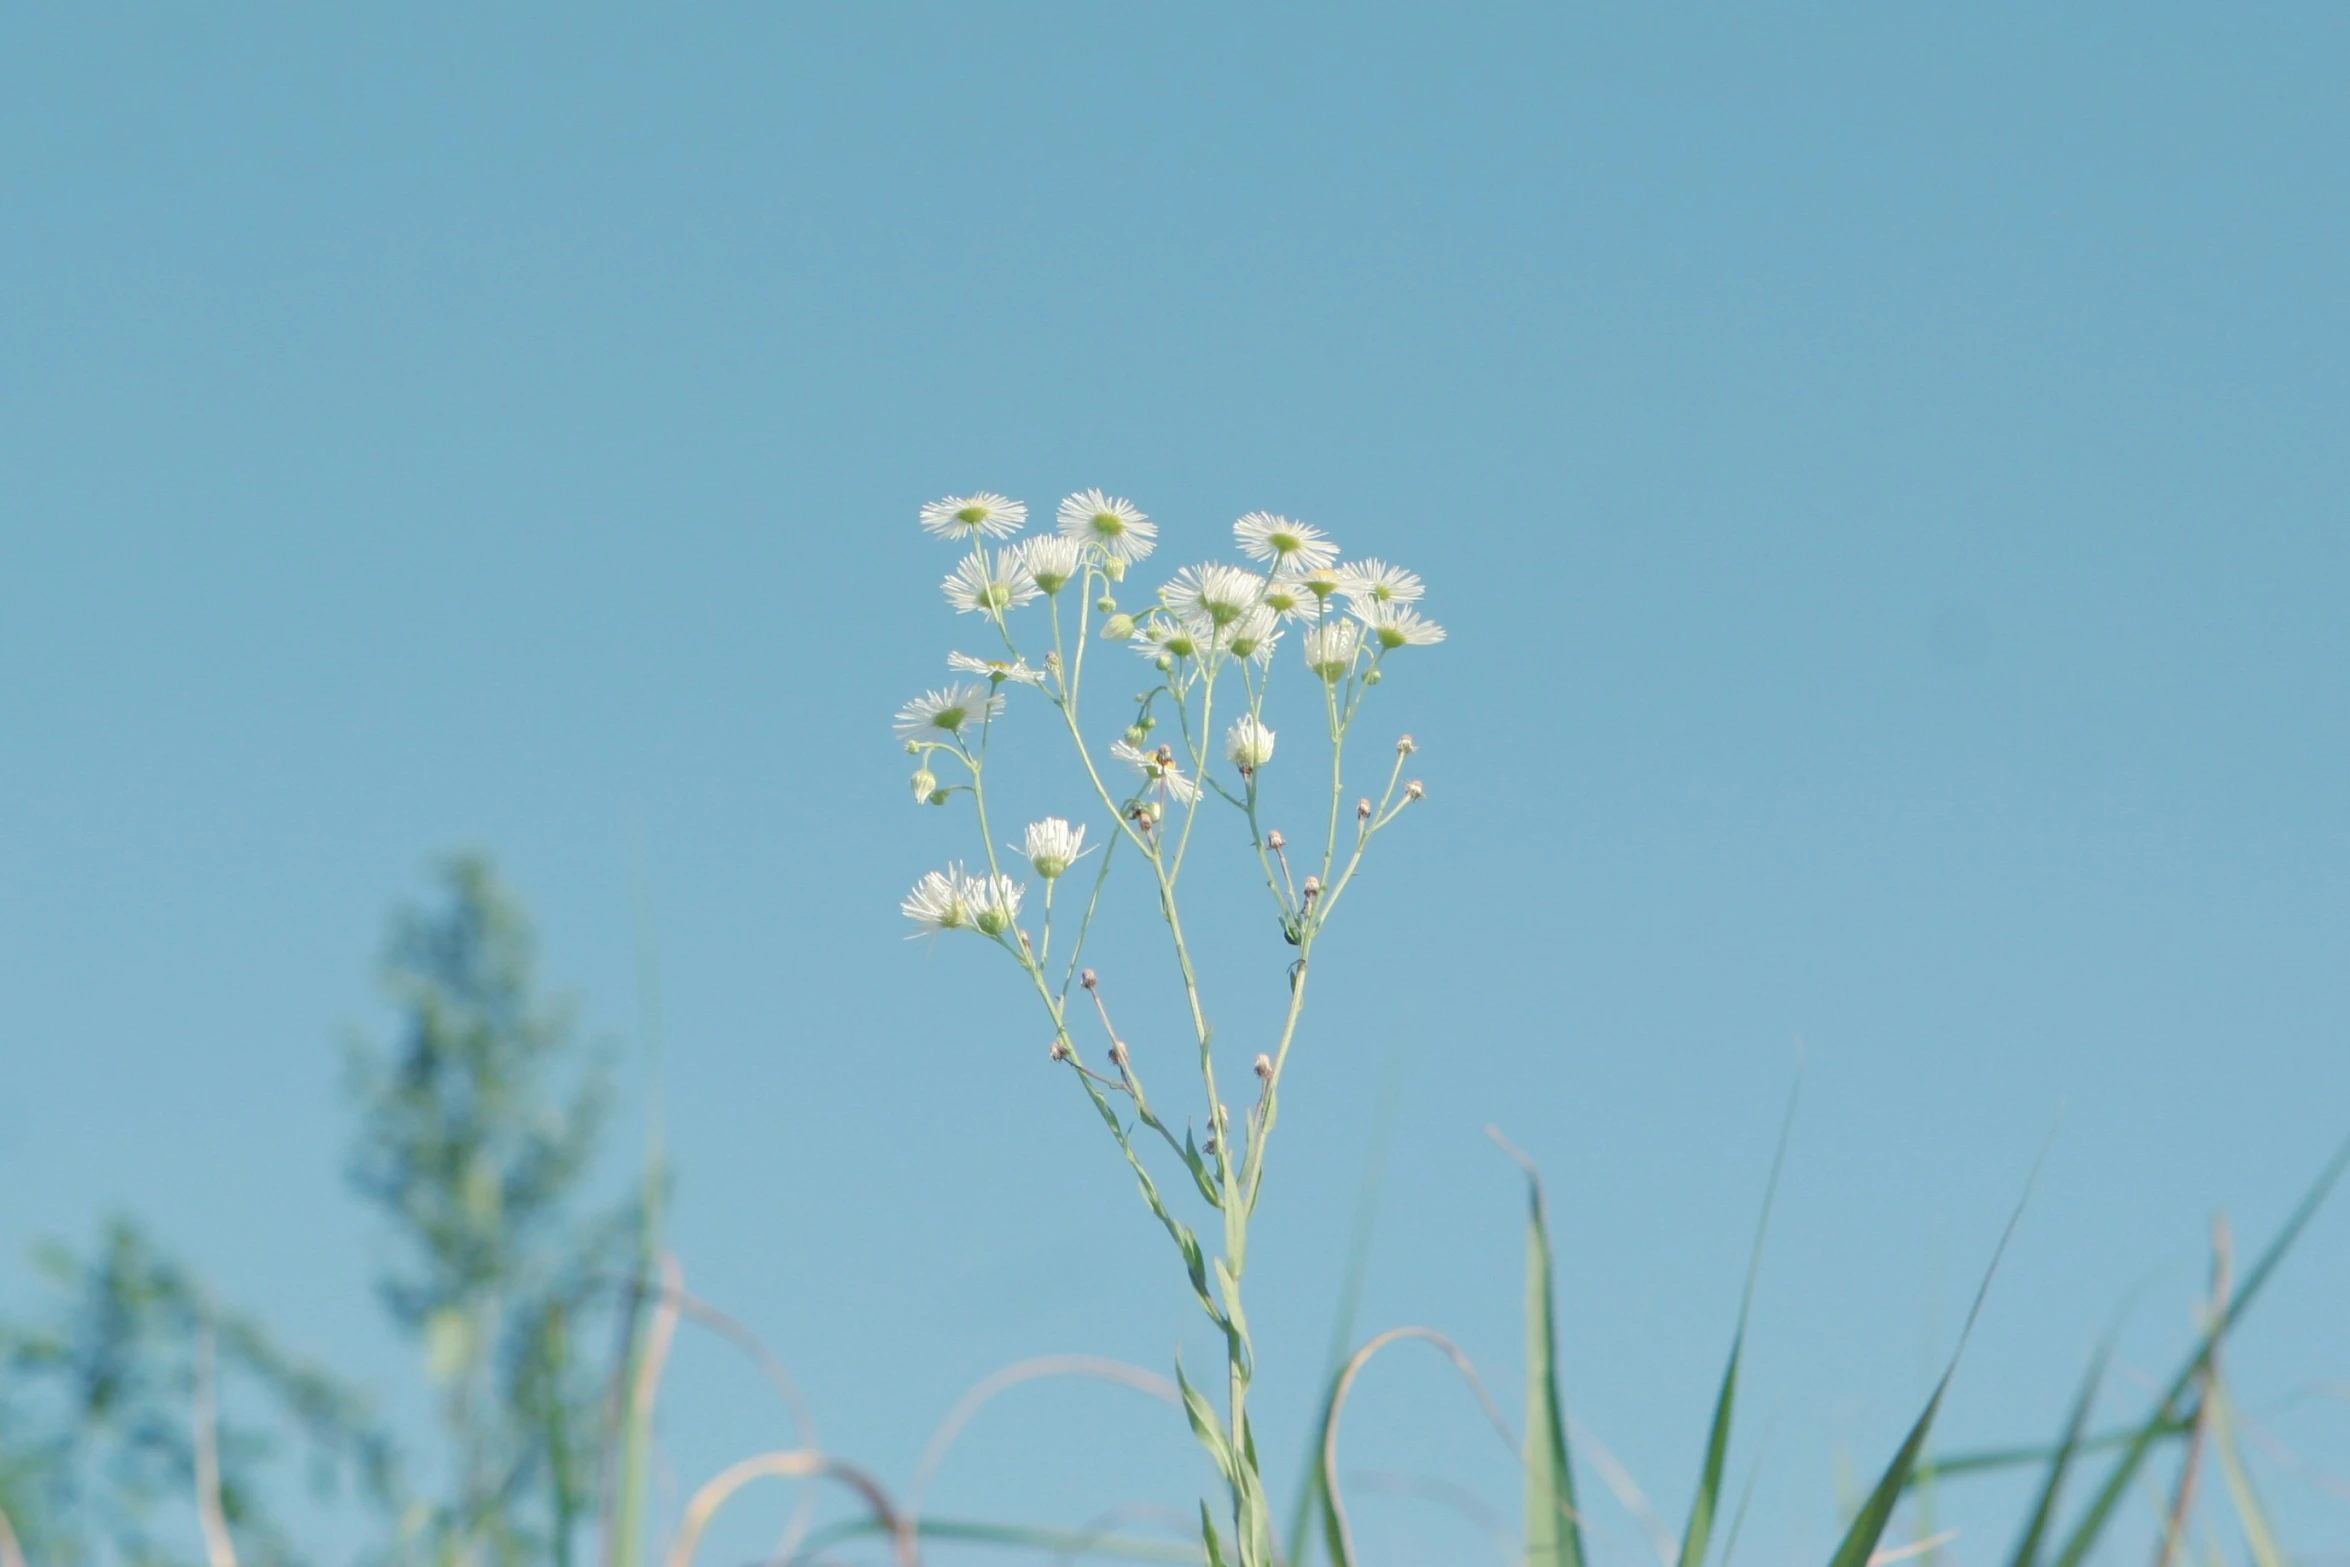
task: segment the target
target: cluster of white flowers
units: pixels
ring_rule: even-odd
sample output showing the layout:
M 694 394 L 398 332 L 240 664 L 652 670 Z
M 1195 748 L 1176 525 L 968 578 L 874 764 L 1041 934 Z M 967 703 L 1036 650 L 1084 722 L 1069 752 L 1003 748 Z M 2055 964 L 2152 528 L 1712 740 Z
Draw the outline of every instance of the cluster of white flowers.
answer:
M 931 765 L 942 754 L 975 770 L 989 724 L 1003 714 L 1006 687 L 1036 688 L 1074 720 L 1075 676 L 1061 666 L 1064 594 L 1073 601 L 1079 660 L 1092 616 L 1101 616 L 1099 635 L 1126 643 L 1158 671 L 1164 691 L 1178 706 L 1228 668 L 1242 670 L 1248 709 L 1224 734 L 1223 753 L 1254 800 L 1255 777 L 1274 757 L 1276 734 L 1261 712 L 1276 650 L 1290 627 L 1301 633 L 1304 667 L 1331 692 L 1333 741 L 1341 737 L 1364 687 L 1380 683 L 1384 658 L 1396 650 L 1441 642 L 1446 632 L 1418 608 L 1425 586 L 1416 574 L 1378 558 L 1342 561 L 1338 544 L 1318 527 L 1270 512 L 1251 512 L 1232 524 L 1233 537 L 1245 561 L 1190 564 L 1173 572 L 1139 613 L 1120 613 L 1112 592 L 1157 548 L 1158 526 L 1128 499 L 1089 488 L 1059 502 L 1052 530 L 1026 536 L 1028 506 L 992 491 L 946 497 L 921 507 L 920 527 L 969 549 L 941 585 L 952 609 L 981 617 L 1003 637 L 1001 656 L 949 655 L 949 670 L 979 680 L 928 692 L 899 711 L 895 730 L 920 763 L 912 781 L 916 801 L 942 804 L 966 784 L 942 787 Z M 1189 774 L 1176 746 L 1153 742 L 1149 694 L 1136 719 L 1108 751 L 1138 782 L 1121 813 L 1148 832 L 1170 806 L 1192 808 L 1202 797 L 1207 755 L 1193 748 Z M 966 907 L 978 880 L 933 871 L 905 905 L 922 930 L 969 929 L 999 935 Z M 1084 830 L 1048 817 L 1030 827 L 1021 852 L 1048 885 L 1075 861 Z M 1010 616 L 1041 599 L 1052 605 L 1053 649 L 1036 668 L 1015 647 Z M 1017 896 L 986 903 L 1007 927 L 1017 911 Z

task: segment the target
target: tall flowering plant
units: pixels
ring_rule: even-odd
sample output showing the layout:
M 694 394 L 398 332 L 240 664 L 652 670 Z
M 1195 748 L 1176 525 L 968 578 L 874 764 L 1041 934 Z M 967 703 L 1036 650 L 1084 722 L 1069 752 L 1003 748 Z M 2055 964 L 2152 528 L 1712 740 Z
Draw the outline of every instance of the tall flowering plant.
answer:
M 1060 502 L 1054 531 L 1026 535 L 1026 506 L 991 492 L 943 499 L 921 508 L 921 527 L 969 550 L 942 584 L 948 605 L 985 623 L 989 652 L 948 656 L 957 680 L 905 704 L 896 731 L 917 764 L 911 782 L 917 802 L 969 807 L 978 855 L 924 875 L 902 904 L 922 932 L 967 932 L 998 947 L 1020 971 L 1051 1024 L 1050 1056 L 1087 1095 L 1135 1176 L 1146 1205 L 1175 1245 L 1194 1297 L 1224 1338 L 1228 1374 L 1221 1412 L 1176 1369 L 1190 1424 L 1226 1483 L 1235 1563 L 1274 1567 L 1273 1527 L 1246 1406 L 1256 1360 L 1242 1299 L 1249 1233 L 1316 948 L 1376 837 L 1424 794 L 1404 773 L 1415 743 L 1398 739 L 1381 796 L 1347 802 L 1347 745 L 1391 655 L 1444 640 L 1444 630 L 1420 612 L 1421 579 L 1378 559 L 1341 563 L 1337 544 L 1315 527 L 1260 511 L 1238 519 L 1232 533 L 1244 561 L 1183 566 L 1133 609 L 1116 597 L 1157 545 L 1157 526 L 1129 501 L 1089 489 Z M 1215 1034 L 1185 934 L 1180 882 L 1203 809 L 1234 811 L 1275 911 L 1288 975 L 1287 1005 L 1253 1057 L 1255 1101 L 1237 1126 L 1220 1092 Z M 1168 935 L 1198 1053 L 1199 1119 L 1168 1113 L 1150 1099 L 1083 947 L 1120 849 L 1147 875 Z M 987 792 L 990 740 L 1009 703 L 1041 704 L 1057 712 L 1091 796 L 1081 811 L 1028 823 L 1017 846 L 999 842 Z M 1283 728 L 1311 725 L 1328 744 L 1326 830 L 1293 861 L 1285 835 L 1262 824 L 1263 779 L 1277 752 L 1271 695 L 1277 671 L 1294 662 L 1303 717 L 1282 717 Z M 1099 639 L 1140 654 L 1149 681 L 1116 731 L 1090 730 L 1082 713 L 1089 647 Z M 1163 1192 L 1144 1155 L 1156 1139 L 1221 1225 L 1221 1251 L 1213 1255 Z M 1064 905 L 1059 949 L 1054 930 L 1058 886 L 1097 852 L 1080 912 Z M 1090 1013 L 1106 1042 L 1095 1066 L 1079 1044 L 1072 1013 Z M 1209 1561 L 1228 1560 L 1209 1505 L 1201 1505 Z M 1303 658 L 1276 658 L 1293 630 Z

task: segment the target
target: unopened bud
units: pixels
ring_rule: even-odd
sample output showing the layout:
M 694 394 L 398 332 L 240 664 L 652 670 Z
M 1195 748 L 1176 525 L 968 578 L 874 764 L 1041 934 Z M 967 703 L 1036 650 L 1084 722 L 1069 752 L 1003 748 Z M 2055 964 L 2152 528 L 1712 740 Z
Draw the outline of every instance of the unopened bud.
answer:
M 1046 669 L 1052 671 L 1058 671 L 1061 666 L 1061 659 L 1058 651 L 1047 651 L 1043 656 L 1043 664 Z
M 1268 1055 L 1261 1053 L 1256 1056 L 1253 1067 L 1256 1076 L 1261 1080 L 1269 1080 L 1272 1074 L 1272 1062 Z
M 1405 789 L 1405 796 L 1408 801 L 1417 801 L 1425 797 L 1425 788 L 1421 780 L 1415 779 L 1407 783 Z
M 1365 796 L 1357 801 L 1356 815 L 1359 823 L 1367 821 L 1372 813 L 1372 804 Z
M 1137 719 L 1137 725 L 1146 732 L 1156 727 L 1157 720 L 1152 716 L 1146 713 Z
M 1302 896 L 1307 900 L 1311 900 L 1318 896 L 1322 890 L 1322 885 L 1318 876 L 1309 875 L 1305 880 L 1302 886 Z
M 949 791 L 941 787 L 928 797 L 928 803 L 934 806 L 944 806 L 949 798 Z
M 1056 1063 L 1069 1058 L 1070 1053 L 1068 1048 L 1062 1040 L 1057 1038 L 1051 1042 L 1049 1053 L 1049 1059 Z
M 1105 577 L 1112 581 L 1121 581 L 1126 573 L 1126 561 L 1115 555 L 1107 555 L 1101 564 Z
M 911 776 L 910 784 L 916 804 L 925 803 L 938 788 L 938 782 L 934 774 L 926 769 L 919 769 Z
M 1107 615 L 1114 614 L 1117 610 L 1117 601 L 1108 594 L 1104 594 L 1095 601 L 1095 608 L 1097 612 Z
M 1374 686 L 1382 682 L 1383 676 L 1382 671 L 1374 667 L 1364 672 L 1363 683 L 1367 686 Z
M 1163 768 L 1174 764 L 1175 758 L 1171 745 L 1163 743 L 1156 748 L 1155 761 Z
M 1128 744 L 1138 747 L 1147 739 L 1147 731 L 1140 723 L 1128 727 L 1124 732 L 1124 738 Z
M 1090 992 L 1096 990 L 1098 983 L 1097 973 L 1089 967 L 1081 971 L 1079 982 L 1082 988 Z
M 1285 839 L 1282 833 L 1277 829 L 1273 829 L 1266 835 L 1266 845 L 1272 852 L 1279 853 L 1285 849 Z
M 918 742 L 910 740 L 905 745 L 905 750 L 908 755 L 921 755 L 921 746 Z
M 1162 652 L 1154 660 L 1155 667 L 1162 673 L 1171 672 L 1174 666 L 1174 661 L 1171 655 Z
M 1114 614 L 1103 626 L 1100 634 L 1105 640 L 1118 641 L 1130 640 L 1134 636 L 1135 622 L 1131 616 L 1123 614 Z
M 1418 748 L 1412 736 L 1407 734 L 1399 738 L 1396 748 L 1400 754 L 1414 754 Z
M 1108 1054 L 1110 1061 L 1116 1066 L 1123 1068 L 1128 1064 L 1129 1056 L 1124 1041 L 1113 1039 Z
M 1217 1152 L 1218 1140 L 1214 1135 L 1210 1135 L 1201 1146 L 1201 1152 L 1205 1155 L 1212 1156 Z

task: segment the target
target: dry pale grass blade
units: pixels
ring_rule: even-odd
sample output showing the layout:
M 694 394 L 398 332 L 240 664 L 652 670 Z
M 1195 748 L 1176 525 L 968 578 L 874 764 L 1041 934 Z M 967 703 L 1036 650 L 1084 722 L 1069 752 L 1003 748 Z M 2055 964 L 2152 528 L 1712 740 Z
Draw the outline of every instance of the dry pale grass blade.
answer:
M 1900 1546 L 1877 1551 L 1869 1557 L 1869 1567 L 1887 1567 L 1891 1564 L 1925 1555 L 1955 1540 L 1958 1534 L 1957 1529 L 1948 1529 L 1929 1537 Z
M 1578 1419 L 1568 1413 L 1566 1418 L 1569 1434 L 1578 1451 L 1585 1453 L 1603 1485 L 1639 1526 L 1664 1567 L 1679 1567 L 1680 1542 L 1620 1460 Z
M 1010 1389 L 1033 1381 L 1063 1377 L 1082 1377 L 1114 1383 L 1151 1396 L 1180 1409 L 1183 1403 L 1175 1385 L 1152 1371 L 1115 1359 L 1084 1355 L 1054 1355 L 1021 1361 L 996 1371 L 973 1386 L 951 1410 L 927 1442 L 908 1489 L 906 1513 L 910 1523 L 918 1522 L 921 1506 L 933 1477 L 961 1432 L 985 1404 Z
M 4 1510 L 0 1510 L 0 1567 L 26 1567 L 26 1561 L 18 1538 Z
M 674 1253 L 663 1253 L 660 1265 L 660 1286 L 653 1320 L 649 1326 L 644 1355 L 639 1365 L 631 1397 L 631 1420 L 650 1421 L 680 1316 L 683 1293 L 682 1268 Z
M 909 1519 L 899 1514 L 881 1486 L 864 1472 L 815 1450 L 793 1449 L 758 1455 L 739 1461 L 703 1485 L 690 1501 L 664 1561 L 664 1567 L 689 1567 L 704 1531 L 719 1509 L 745 1485 L 762 1478 L 794 1479 L 829 1478 L 857 1491 L 881 1531 L 891 1539 L 897 1567 L 919 1567 L 918 1539 Z
M 1329 1549 L 1336 1567 L 1355 1567 L 1353 1540 L 1338 1481 L 1337 1442 L 1343 1411 L 1355 1380 L 1372 1357 L 1391 1344 L 1411 1338 L 1429 1343 L 1447 1357 L 1471 1388 L 1492 1426 L 1513 1456 L 1520 1456 L 1520 1445 L 1469 1359 L 1449 1338 L 1431 1329 L 1414 1326 L 1390 1329 L 1369 1341 L 1348 1360 L 1332 1389 L 1325 1425 L 1321 1458 Z
M 1147 1522 L 1160 1524 L 1188 1542 L 1197 1540 L 1195 1520 L 1186 1512 L 1150 1502 L 1131 1502 L 1108 1509 L 1085 1521 L 1076 1532 L 1076 1537 L 1052 1557 L 1053 1567 L 1074 1567 L 1081 1557 L 1120 1530 L 1136 1523 Z
M 203 1326 L 198 1340 L 193 1421 L 196 1499 L 209 1567 L 237 1567 L 237 1559 L 222 1504 L 215 1400 L 215 1334 L 209 1320 Z
M 2186 1530 L 2194 1507 L 2199 1479 L 2215 1408 L 2211 1395 L 2219 1370 L 2219 1344 L 2215 1337 L 2210 1353 L 2204 1359 L 2199 1373 L 2200 1393 L 2197 1411 L 2188 1435 L 2188 1444 L 2153 1567 L 2170 1567 L 2183 1553 Z M 2228 1313 L 2233 1261 L 2232 1236 L 2224 1214 L 2213 1217 L 2213 1261 L 2211 1297 L 2206 1325 L 2207 1329 L 2223 1321 Z

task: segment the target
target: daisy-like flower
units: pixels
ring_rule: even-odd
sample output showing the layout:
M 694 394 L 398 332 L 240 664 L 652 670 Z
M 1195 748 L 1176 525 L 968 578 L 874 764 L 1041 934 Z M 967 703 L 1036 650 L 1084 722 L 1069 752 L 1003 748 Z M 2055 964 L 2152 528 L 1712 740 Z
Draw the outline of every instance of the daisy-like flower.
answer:
M 1156 526 L 1127 499 L 1110 497 L 1097 488 L 1067 496 L 1058 507 L 1058 528 L 1063 535 L 1097 544 L 1108 554 L 1130 565 L 1143 559 L 1155 548 Z
M 1274 755 L 1276 733 L 1253 716 L 1244 716 L 1233 724 L 1226 738 L 1225 746 L 1227 758 L 1242 769 L 1252 771 L 1265 765 Z
M 1326 603 L 1332 596 L 1341 592 L 1344 586 L 1343 571 L 1347 568 L 1331 567 L 1318 567 L 1283 575 L 1297 590 L 1308 595 L 1311 601 L 1304 610 L 1305 617 L 1311 618 L 1318 612 L 1318 606 Z
M 1245 515 L 1234 524 L 1234 536 L 1241 550 L 1252 559 L 1310 570 L 1334 565 L 1338 555 L 1338 545 L 1317 528 L 1271 513 L 1259 511 Z
M 1080 539 L 1061 534 L 1040 534 L 1029 539 L 1020 546 L 1021 562 L 1040 589 L 1048 595 L 1057 594 L 1060 589 L 1077 576 L 1082 565 L 1083 545 Z
M 1406 603 L 1416 601 L 1423 596 L 1424 586 L 1418 575 L 1375 558 L 1367 558 L 1342 568 L 1339 575 L 1339 591 L 1347 597 L 1351 605 L 1359 607 L 1366 603 Z
M 901 911 L 919 926 L 918 934 L 974 927 L 975 917 L 969 891 L 975 879 L 964 876 L 959 865 L 950 865 L 946 871 L 932 871 L 925 874 L 901 903 Z
M 920 512 L 920 525 L 934 535 L 945 538 L 1003 537 L 1018 532 L 1028 519 L 1026 505 L 995 493 L 982 491 L 968 496 L 944 498 L 924 505 Z
M 1155 658 L 1163 652 L 1179 658 L 1199 658 L 1215 645 L 1217 635 L 1215 626 L 1204 618 L 1187 616 L 1178 618 L 1157 617 L 1145 627 L 1145 635 L 1134 640 L 1131 645 L 1146 658 Z
M 1446 633 L 1442 626 L 1423 616 L 1414 608 L 1400 603 L 1359 600 L 1350 608 L 1365 627 L 1365 637 L 1384 650 L 1407 646 L 1431 645 L 1445 640 Z
M 974 549 L 941 584 L 948 602 L 959 612 L 978 612 L 998 614 L 1033 600 L 1039 592 L 1017 549 L 1001 550 L 992 561 L 984 549 Z
M 905 705 L 895 717 L 895 729 L 901 740 L 940 742 L 965 738 L 975 733 L 984 722 L 1002 712 L 1003 698 L 983 685 L 956 683 L 942 690 L 931 691 Z
M 966 878 L 962 889 L 970 907 L 974 927 L 988 936 L 998 936 L 1015 924 L 1025 889 L 1008 875 L 997 875 Z
M 1041 878 L 1050 883 L 1069 869 L 1087 851 L 1083 849 L 1084 825 L 1072 826 L 1068 821 L 1055 817 L 1047 817 L 1028 826 L 1019 850 Z
M 1263 588 L 1262 578 L 1244 569 L 1226 564 L 1210 564 L 1181 568 L 1158 592 L 1164 606 L 1185 618 L 1203 617 L 1219 627 L 1231 624 L 1257 605 Z
M 1259 605 L 1218 633 L 1218 642 L 1238 657 L 1257 659 L 1260 664 L 1267 663 L 1281 636 L 1275 612 L 1267 606 Z
M 1134 768 L 1148 783 L 1160 785 L 1178 802 L 1188 804 L 1198 796 L 1198 786 L 1185 776 L 1170 754 L 1146 751 L 1122 740 L 1111 745 L 1110 753 L 1113 758 Z
M 1317 614 L 1321 600 L 1297 577 L 1277 576 L 1264 585 L 1261 595 L 1261 605 L 1283 618 L 1312 618 Z
M 948 666 L 952 671 L 982 676 L 997 684 L 1008 682 L 1025 685 L 1043 685 L 1044 673 L 1027 665 L 1024 659 L 984 659 L 953 651 L 948 658 Z
M 1344 677 L 1353 666 L 1360 644 L 1360 628 L 1354 620 L 1332 619 L 1312 627 L 1305 633 L 1304 652 L 1307 667 L 1326 682 L 1334 682 Z

